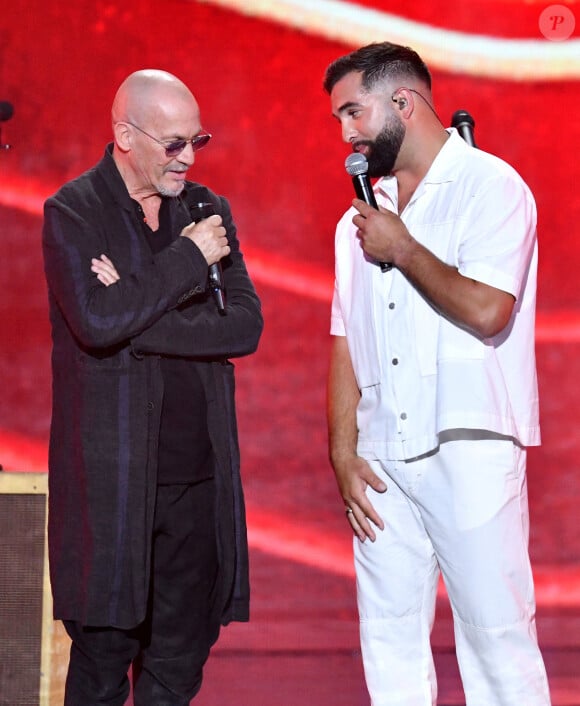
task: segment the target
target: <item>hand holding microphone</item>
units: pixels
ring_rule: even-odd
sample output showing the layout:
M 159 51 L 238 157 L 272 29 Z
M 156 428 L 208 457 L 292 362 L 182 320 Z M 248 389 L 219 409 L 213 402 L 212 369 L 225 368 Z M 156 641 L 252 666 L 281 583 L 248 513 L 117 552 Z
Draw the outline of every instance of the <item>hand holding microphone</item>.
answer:
M 346 158 L 345 165 L 346 171 L 352 178 L 354 188 L 357 197 L 376 210 L 379 210 L 368 174 L 368 163 L 366 157 L 360 153 L 353 153 Z M 379 264 L 382 272 L 386 272 L 392 269 L 392 264 L 381 262 Z
M 212 203 L 205 202 L 196 204 L 189 209 L 194 222 L 185 228 L 181 234 L 194 242 L 203 254 L 209 266 L 209 287 L 213 295 L 220 313 L 225 315 L 225 294 L 222 281 L 222 271 L 220 260 L 231 252 L 227 241 L 225 229 L 222 224 L 221 216 L 216 213 Z

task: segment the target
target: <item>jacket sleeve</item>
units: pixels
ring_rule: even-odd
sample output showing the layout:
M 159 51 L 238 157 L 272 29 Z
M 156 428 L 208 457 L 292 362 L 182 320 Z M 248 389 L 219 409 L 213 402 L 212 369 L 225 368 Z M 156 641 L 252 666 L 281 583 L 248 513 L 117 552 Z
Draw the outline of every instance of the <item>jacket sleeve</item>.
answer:
M 160 253 L 153 255 L 148 251 L 129 212 L 121 209 L 112 214 L 104 207 L 100 213 L 98 197 L 72 199 L 61 192 L 46 202 L 43 235 L 43 250 L 46 276 L 50 292 L 73 334 L 81 344 L 89 348 L 105 348 L 124 343 L 160 320 L 162 316 L 188 298 L 205 290 L 207 278 L 207 264 L 201 252 L 188 238 L 180 237 Z M 120 281 L 108 288 L 100 283 L 90 268 L 92 257 L 99 257 L 103 252 L 110 257 L 121 276 Z
M 222 217 L 231 250 L 230 255 L 222 261 L 224 286 L 226 295 L 226 314 L 220 314 L 211 296 L 197 297 L 168 312 L 152 325 L 131 340 L 135 354 L 163 354 L 208 359 L 218 359 L 242 356 L 255 352 L 263 327 L 263 321 L 260 302 L 247 271 L 239 245 L 229 205 L 223 197 L 219 197 L 218 211 Z

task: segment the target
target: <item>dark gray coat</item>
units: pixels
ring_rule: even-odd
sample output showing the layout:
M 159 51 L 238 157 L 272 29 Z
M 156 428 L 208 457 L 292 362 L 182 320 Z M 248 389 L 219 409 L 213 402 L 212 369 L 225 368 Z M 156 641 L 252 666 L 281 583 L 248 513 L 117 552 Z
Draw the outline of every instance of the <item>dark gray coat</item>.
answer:
M 202 186 L 188 182 L 182 196 L 171 200 L 171 221 L 175 239 L 169 247 L 153 256 L 142 232 L 136 210 L 112 158 L 110 145 L 100 163 L 46 201 L 43 246 L 53 338 L 53 407 L 49 459 L 49 553 L 55 617 L 93 624 L 130 628 L 144 620 L 149 580 L 151 537 L 157 473 L 157 446 L 163 391 L 160 355 L 186 356 L 198 369 L 207 395 L 209 431 L 217 458 L 217 531 L 221 571 L 222 622 L 247 619 L 249 595 L 247 545 L 235 415 L 233 366 L 228 359 L 255 352 L 263 325 L 259 300 L 246 270 L 227 201 Z M 200 251 L 189 239 L 177 236 L 190 221 L 189 204 L 212 200 L 226 227 L 231 253 L 222 263 L 227 297 L 227 314 L 221 317 L 206 290 L 208 266 Z M 91 259 L 104 253 L 112 259 L 121 280 L 108 288 L 100 284 L 90 269 Z

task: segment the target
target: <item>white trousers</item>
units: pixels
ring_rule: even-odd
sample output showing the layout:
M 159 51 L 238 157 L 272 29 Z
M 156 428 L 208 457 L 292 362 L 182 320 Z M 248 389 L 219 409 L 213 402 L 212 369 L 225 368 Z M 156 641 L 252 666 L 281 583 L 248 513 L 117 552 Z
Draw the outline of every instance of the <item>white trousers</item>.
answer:
M 377 531 L 377 542 L 354 540 L 361 645 L 366 681 L 373 706 L 433 706 L 437 699 L 437 687 L 430 641 L 435 611 L 437 585 L 441 571 L 452 606 L 457 655 L 467 706 L 550 706 L 547 678 L 536 637 L 534 588 L 528 552 L 529 524 L 524 450 L 507 439 L 446 440 L 435 453 L 412 461 L 383 461 L 367 458 L 376 473 L 386 481 L 389 489 L 382 495 L 369 488 L 369 498 L 385 522 L 384 532 Z

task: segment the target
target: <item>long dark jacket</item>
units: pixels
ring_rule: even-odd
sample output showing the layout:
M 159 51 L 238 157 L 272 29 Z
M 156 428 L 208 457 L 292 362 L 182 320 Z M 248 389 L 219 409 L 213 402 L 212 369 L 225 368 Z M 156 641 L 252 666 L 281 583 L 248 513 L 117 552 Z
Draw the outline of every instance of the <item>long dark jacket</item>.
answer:
M 163 393 L 160 355 L 184 356 L 198 369 L 206 392 L 209 432 L 217 459 L 217 536 L 220 560 L 220 597 L 223 623 L 247 619 L 249 594 L 247 544 L 235 414 L 233 365 L 228 359 L 255 352 L 263 325 L 259 300 L 245 268 L 228 202 L 202 186 L 188 182 L 181 196 L 171 199 L 170 212 L 174 239 L 170 246 L 153 256 L 142 230 L 135 207 L 112 158 L 110 145 L 99 164 L 46 200 L 43 245 L 52 329 L 53 406 L 49 458 L 49 554 L 55 618 L 77 620 L 85 624 L 130 628 L 144 620 L 150 575 L 152 527 L 157 473 L 157 449 Z M 190 205 L 211 200 L 225 225 L 232 253 L 222 262 L 228 312 L 221 316 L 206 289 L 208 266 L 198 247 L 179 233 L 191 220 Z M 91 259 L 105 253 L 121 275 L 119 282 L 105 288 L 90 270 Z

